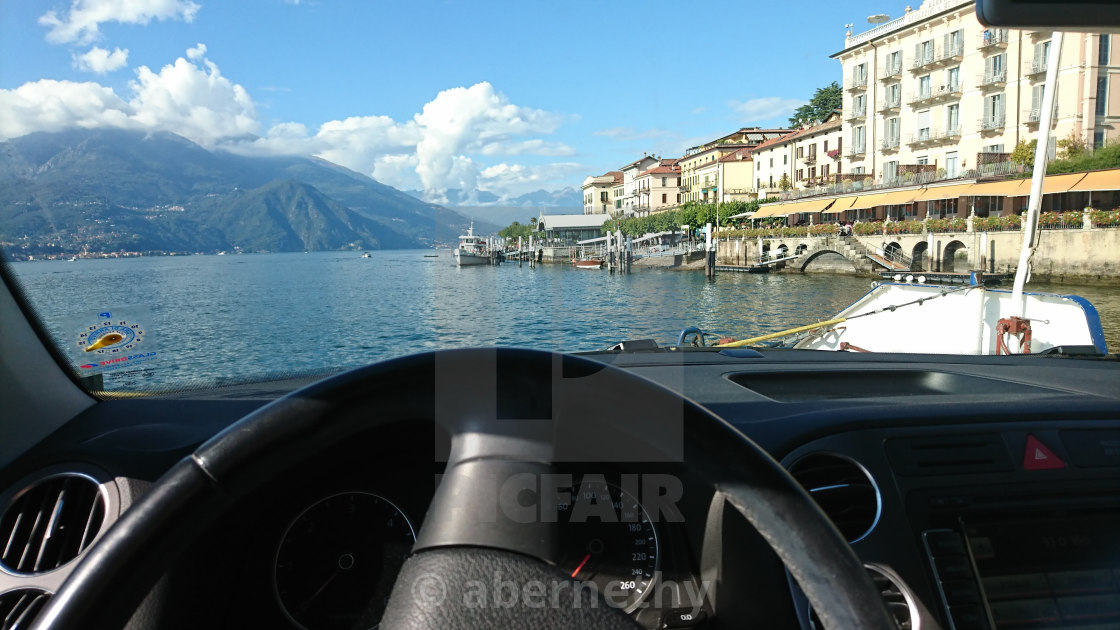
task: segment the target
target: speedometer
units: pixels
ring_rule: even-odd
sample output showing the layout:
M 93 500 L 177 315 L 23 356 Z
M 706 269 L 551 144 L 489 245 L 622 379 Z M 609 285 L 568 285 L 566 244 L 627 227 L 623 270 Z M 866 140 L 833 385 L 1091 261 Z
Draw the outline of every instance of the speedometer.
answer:
M 415 540 L 414 529 L 404 513 L 389 500 L 374 494 L 363 492 L 345 492 L 325 498 L 305 510 L 290 525 L 277 551 L 274 573 L 276 593 L 284 611 L 294 623 L 305 630 L 369 629 L 377 626 L 384 611 L 394 582 Z
M 635 497 L 598 477 L 589 475 L 573 488 L 570 502 L 560 505 L 560 519 L 563 524 L 561 539 L 562 550 L 560 567 L 575 580 L 592 583 L 608 602 L 628 612 L 637 608 L 653 588 L 659 568 L 659 544 L 656 530 L 648 514 Z

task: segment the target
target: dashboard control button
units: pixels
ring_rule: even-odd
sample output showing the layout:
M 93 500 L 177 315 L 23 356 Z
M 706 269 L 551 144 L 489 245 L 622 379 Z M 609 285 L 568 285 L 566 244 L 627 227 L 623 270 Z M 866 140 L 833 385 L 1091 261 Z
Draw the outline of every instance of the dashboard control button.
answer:
M 938 575 L 942 581 L 963 580 L 972 580 L 973 578 L 970 566 L 966 558 L 962 557 L 952 557 L 936 558 L 935 563 Z
M 931 531 L 926 533 L 926 538 L 930 552 L 935 557 L 959 555 L 963 556 L 965 553 L 965 548 L 960 535 L 954 531 Z
M 1066 467 L 1066 463 L 1060 458 L 1048 447 L 1033 435 L 1029 434 L 1027 436 L 1022 465 L 1023 469 L 1029 471 L 1062 469 Z
M 662 619 L 662 628 L 683 628 L 696 626 L 705 622 L 707 618 L 706 611 L 702 610 L 694 611 L 693 609 L 684 608 L 680 609 L 674 609 L 664 612 Z
M 1082 467 L 1120 467 L 1120 430 L 1106 430 L 1069 430 L 1060 432 L 1061 440 L 1073 464 Z

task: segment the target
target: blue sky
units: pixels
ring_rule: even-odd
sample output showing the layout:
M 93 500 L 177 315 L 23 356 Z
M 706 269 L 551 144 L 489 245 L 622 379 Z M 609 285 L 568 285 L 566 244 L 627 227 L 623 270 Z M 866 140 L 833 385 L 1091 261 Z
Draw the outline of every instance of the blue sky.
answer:
M 422 189 L 437 202 L 445 189 L 487 190 L 502 196 L 578 185 L 585 176 L 616 168 L 647 152 L 673 158 L 689 146 L 746 126 L 783 126 L 792 110 L 822 85 L 841 80 L 839 63 L 828 57 L 842 48 L 846 22 L 862 32 L 870 14 L 901 15 L 904 3 L 863 1 L 800 3 L 797 13 L 781 2 L 638 3 L 327 0 L 2 0 L 0 7 L 0 139 L 76 126 L 168 130 L 207 146 L 245 154 L 316 154 L 400 188 Z

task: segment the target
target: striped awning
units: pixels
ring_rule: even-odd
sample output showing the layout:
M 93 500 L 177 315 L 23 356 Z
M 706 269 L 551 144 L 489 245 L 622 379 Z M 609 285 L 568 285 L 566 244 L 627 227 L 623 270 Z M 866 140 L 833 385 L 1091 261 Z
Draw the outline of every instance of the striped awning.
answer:
M 957 185 L 943 186 L 927 188 L 915 199 L 918 201 L 923 201 L 945 199 L 953 199 L 970 193 L 970 189 L 974 188 L 974 184 L 959 184 Z
M 1063 193 L 1069 191 L 1086 177 L 1086 173 L 1073 173 L 1053 176 L 1047 176 L 1044 181 L 1043 190 L 1043 194 Z M 1026 192 L 1021 194 L 1029 194 L 1029 186 Z
M 1029 194 L 1030 186 L 1030 179 L 1017 179 L 1015 180 L 1002 181 L 977 184 L 973 186 L 973 190 L 969 192 L 970 195 L 979 196 L 1024 196 Z
M 1087 173 L 1083 179 L 1069 189 L 1070 192 L 1087 191 L 1120 190 L 1120 169 L 1113 169 L 1105 171 L 1096 171 Z

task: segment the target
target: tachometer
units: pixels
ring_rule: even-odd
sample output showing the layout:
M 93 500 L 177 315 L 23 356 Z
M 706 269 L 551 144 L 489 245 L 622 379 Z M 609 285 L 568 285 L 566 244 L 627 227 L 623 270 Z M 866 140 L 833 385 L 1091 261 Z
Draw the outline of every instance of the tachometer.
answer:
M 407 517 L 395 504 L 380 496 L 364 492 L 345 492 L 328 497 L 307 508 L 288 526 L 277 552 L 274 571 L 276 594 L 285 612 L 293 622 L 305 630 L 368 629 L 377 627 L 385 608 L 394 582 L 415 541 L 415 533 Z
M 637 608 L 653 588 L 659 568 L 659 544 L 655 527 L 638 500 L 625 491 L 590 474 L 572 489 L 571 502 L 560 505 L 562 557 L 560 566 L 576 580 L 593 582 L 600 593 L 611 603 L 629 612 Z

